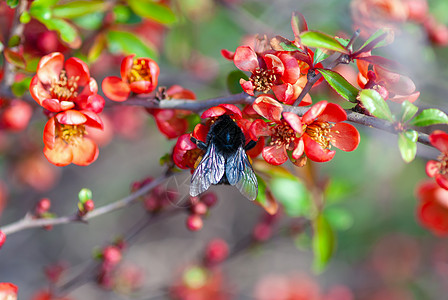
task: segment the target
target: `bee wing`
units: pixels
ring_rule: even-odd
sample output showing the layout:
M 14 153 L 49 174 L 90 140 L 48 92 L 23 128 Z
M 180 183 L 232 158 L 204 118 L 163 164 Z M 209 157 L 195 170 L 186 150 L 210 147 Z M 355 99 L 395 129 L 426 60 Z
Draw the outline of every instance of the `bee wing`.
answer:
M 226 164 L 226 174 L 229 184 L 236 186 L 243 195 L 250 200 L 255 200 L 257 196 L 258 192 L 258 183 L 255 174 L 245 151 L 241 145 L 236 153 L 229 157 Z
M 194 197 L 202 193 L 208 189 L 212 184 L 217 184 L 221 179 L 224 174 L 225 168 L 225 160 L 222 154 L 216 152 L 215 146 L 212 142 L 207 149 L 206 153 L 194 172 L 191 179 L 190 191 L 190 195 Z

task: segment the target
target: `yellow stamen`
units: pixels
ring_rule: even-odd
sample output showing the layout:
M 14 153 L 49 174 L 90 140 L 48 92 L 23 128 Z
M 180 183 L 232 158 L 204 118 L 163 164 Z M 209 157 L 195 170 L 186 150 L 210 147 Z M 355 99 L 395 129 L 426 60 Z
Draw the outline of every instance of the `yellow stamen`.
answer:
M 55 79 L 51 82 L 50 91 L 52 97 L 57 99 L 60 101 L 67 101 L 74 97 L 78 95 L 77 91 L 78 87 L 78 82 L 80 78 L 79 76 L 72 76 L 69 78 L 67 78 L 66 71 L 62 70 L 59 76 L 59 79 Z
M 152 77 L 150 71 L 149 65 L 147 65 L 145 60 L 141 59 L 138 59 L 134 60 L 133 65 L 128 76 L 128 78 L 130 82 L 143 81 L 152 81 Z
M 275 75 L 273 70 L 268 70 L 257 68 L 253 73 L 250 79 L 252 82 L 254 86 L 254 90 L 256 91 L 265 93 L 269 91 L 272 87 L 276 81 L 276 75 Z
M 86 133 L 85 126 L 83 125 L 76 125 L 58 124 L 57 127 L 57 137 L 61 138 L 62 140 L 68 144 L 75 145 L 79 142 L 79 138 L 82 138 Z
M 306 126 L 305 130 L 308 135 L 309 136 L 318 143 L 319 143 L 322 148 L 325 149 L 329 149 L 331 148 L 330 139 L 330 130 L 332 126 L 331 124 L 327 122 L 315 121 L 310 125 Z

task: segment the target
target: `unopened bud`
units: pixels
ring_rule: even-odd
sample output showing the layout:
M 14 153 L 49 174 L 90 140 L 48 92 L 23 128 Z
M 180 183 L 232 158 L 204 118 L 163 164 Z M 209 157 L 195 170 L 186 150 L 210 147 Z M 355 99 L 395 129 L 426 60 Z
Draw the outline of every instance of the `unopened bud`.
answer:
M 95 206 L 93 200 L 90 199 L 88 200 L 84 203 L 84 209 L 86 212 L 90 212 L 90 211 L 94 210 Z
M 205 193 L 200 196 L 200 201 L 207 205 L 209 207 L 211 207 L 215 205 L 218 199 L 217 198 L 216 194 L 212 192 L 207 192 L 209 193 Z
M 36 217 L 37 216 L 39 216 L 46 212 L 48 212 L 51 206 L 51 201 L 47 198 L 42 198 L 37 204 L 35 210 Z
M 220 239 L 213 239 L 208 245 L 205 252 L 205 260 L 206 262 L 214 264 L 219 263 L 223 261 L 227 258 L 229 253 L 229 249 L 227 244 L 224 240 Z
M 203 221 L 201 217 L 201 216 L 194 214 L 188 216 L 186 224 L 188 229 L 192 231 L 197 231 L 203 228 Z
M 197 202 L 192 206 L 191 210 L 194 214 L 201 215 L 205 215 L 207 213 L 208 209 L 207 205 L 205 203 L 201 202 Z
M 92 199 L 92 191 L 90 189 L 84 188 L 82 189 L 81 189 L 78 195 L 80 203 L 84 203 L 89 200 Z
M 122 256 L 121 251 L 118 247 L 114 246 L 107 246 L 103 251 L 103 259 L 104 263 L 111 264 L 109 265 L 114 265 L 118 264 L 121 260 Z

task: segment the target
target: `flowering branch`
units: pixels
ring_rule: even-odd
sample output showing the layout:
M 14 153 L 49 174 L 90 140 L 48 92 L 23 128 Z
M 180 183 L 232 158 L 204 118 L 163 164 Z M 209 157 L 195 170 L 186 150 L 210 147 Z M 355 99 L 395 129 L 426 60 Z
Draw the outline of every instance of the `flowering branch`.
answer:
M 230 104 L 252 104 L 256 98 L 245 93 L 241 93 L 230 96 L 210 99 L 202 101 L 180 100 L 182 99 L 164 100 L 158 101 L 154 99 L 150 100 L 138 97 L 134 97 L 120 104 L 124 105 L 130 105 L 141 106 L 146 108 L 175 109 L 189 110 L 195 112 L 199 112 L 214 106 L 225 103 Z M 391 133 L 396 134 L 400 131 L 396 130 L 394 123 L 383 120 L 347 109 L 347 120 L 353 123 L 376 128 Z M 286 105 L 282 104 L 284 112 L 292 112 L 302 117 L 309 108 L 310 107 L 301 107 Z M 429 141 L 429 135 L 418 131 L 418 142 L 425 145 L 432 146 Z
M 170 176 L 173 174 L 167 174 L 157 178 L 130 195 L 114 202 L 97 208 L 93 210 L 81 218 L 77 213 L 71 215 L 48 219 L 36 219 L 31 216 L 33 215 L 28 214 L 22 219 L 16 222 L 0 227 L 0 231 L 7 235 L 27 229 L 39 227 L 58 225 L 77 222 L 86 222 L 91 219 L 128 206 L 134 203 L 141 197 L 153 189 L 160 184 Z

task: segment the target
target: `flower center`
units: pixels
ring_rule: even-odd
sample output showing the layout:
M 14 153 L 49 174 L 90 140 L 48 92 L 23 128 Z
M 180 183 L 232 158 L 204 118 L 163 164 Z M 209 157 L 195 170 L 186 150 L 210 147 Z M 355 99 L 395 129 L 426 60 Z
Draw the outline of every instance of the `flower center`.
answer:
M 267 92 L 271 89 L 274 84 L 276 80 L 276 75 L 275 75 L 273 70 L 269 70 L 258 68 L 252 73 L 250 80 L 254 85 L 254 90 L 260 92 L 266 93 Z
M 326 122 L 319 121 L 315 121 L 310 125 L 306 126 L 306 130 L 304 127 L 305 132 L 314 140 L 324 149 L 329 149 L 331 148 L 330 141 L 330 129 L 332 126 L 330 123 Z
M 293 150 L 294 148 L 294 142 L 298 137 L 297 132 L 293 130 L 289 124 L 285 121 L 283 119 L 282 123 L 272 128 L 273 132 L 271 136 L 271 140 L 270 144 L 271 146 L 275 145 L 279 146 L 284 145 L 286 146 L 287 150 Z
M 448 153 L 441 153 L 441 154 L 438 158 L 438 165 L 439 173 L 444 175 L 448 173 Z
M 75 145 L 79 142 L 79 138 L 81 138 L 86 134 L 85 125 L 75 125 L 59 124 L 57 127 L 57 136 L 62 139 L 62 140 L 68 144 Z
M 151 81 L 152 78 L 150 72 L 150 68 L 146 61 L 143 59 L 136 59 L 133 61 L 133 65 L 128 76 L 128 78 L 130 82 L 143 81 Z
M 59 76 L 59 79 L 55 79 L 51 82 L 50 91 L 52 97 L 57 99 L 60 101 L 66 101 L 78 95 L 77 91 L 78 87 L 78 83 L 77 83 L 80 78 L 79 76 L 72 76 L 69 78 L 67 78 L 66 71 L 62 70 Z

